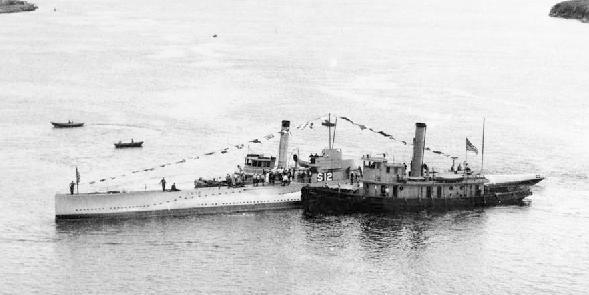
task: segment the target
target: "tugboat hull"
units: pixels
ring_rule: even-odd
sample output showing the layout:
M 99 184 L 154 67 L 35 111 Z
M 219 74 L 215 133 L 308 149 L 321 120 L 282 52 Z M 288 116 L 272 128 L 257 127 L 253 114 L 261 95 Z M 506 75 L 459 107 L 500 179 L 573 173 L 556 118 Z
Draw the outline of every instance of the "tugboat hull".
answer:
M 370 196 L 366 196 L 352 192 L 339 190 L 334 188 L 314 187 L 303 187 L 301 193 L 301 202 L 306 215 L 329 214 L 370 213 L 391 213 L 396 214 L 406 212 L 417 212 L 425 210 L 430 211 L 444 211 L 460 209 L 471 209 L 477 207 L 485 207 L 501 205 L 518 205 L 524 203 L 521 201 L 532 193 L 529 188 L 519 188 L 506 192 L 499 192 L 495 190 L 490 190 L 486 192 L 481 196 L 477 196 L 460 198 L 387 198 Z

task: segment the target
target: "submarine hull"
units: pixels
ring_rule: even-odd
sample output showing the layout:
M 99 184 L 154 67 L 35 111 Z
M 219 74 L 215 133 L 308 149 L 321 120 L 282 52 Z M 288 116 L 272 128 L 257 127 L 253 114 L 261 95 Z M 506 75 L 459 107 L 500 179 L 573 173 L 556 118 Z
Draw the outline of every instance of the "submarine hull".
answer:
M 114 218 L 161 216 L 179 216 L 201 214 L 229 213 L 300 208 L 300 190 L 303 184 L 294 183 L 288 186 L 272 185 L 256 187 L 251 186 L 241 187 L 205 187 L 192 190 L 174 191 L 143 191 L 110 193 L 66 194 L 56 194 L 55 199 L 55 219 Z

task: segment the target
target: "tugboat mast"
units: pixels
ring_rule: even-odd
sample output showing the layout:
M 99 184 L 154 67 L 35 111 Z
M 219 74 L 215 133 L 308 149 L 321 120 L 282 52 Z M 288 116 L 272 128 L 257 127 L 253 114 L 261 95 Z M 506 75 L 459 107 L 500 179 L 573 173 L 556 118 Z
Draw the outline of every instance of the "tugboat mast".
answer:
M 332 147 L 333 149 L 333 145 L 335 142 L 335 138 L 337 126 L 337 116 L 334 123 L 334 128 L 332 142 Z
M 483 175 L 484 159 L 484 155 L 485 139 L 484 134 L 485 136 L 485 118 L 483 118 L 483 122 L 482 137 L 481 154 L 481 167 L 480 174 Z

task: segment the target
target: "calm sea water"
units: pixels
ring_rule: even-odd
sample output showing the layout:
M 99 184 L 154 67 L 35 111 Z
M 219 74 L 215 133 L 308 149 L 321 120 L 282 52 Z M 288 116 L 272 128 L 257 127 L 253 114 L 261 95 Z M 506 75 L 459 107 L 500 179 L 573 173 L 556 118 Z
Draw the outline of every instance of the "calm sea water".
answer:
M 589 287 L 589 180 L 587 82 L 589 78 L 589 25 L 547 17 L 552 1 L 361 1 L 229 1 L 100 1 L 42 0 L 36 12 L 0 16 L 0 285 L 5 293 L 81 294 L 92 293 L 242 293 L 568 294 L 585 293 Z M 234 169 L 246 151 L 277 153 L 277 141 L 164 168 L 157 166 L 250 140 L 278 130 L 281 119 L 291 119 L 295 125 L 330 112 L 342 115 L 410 141 L 415 122 L 428 122 L 428 145 L 462 157 L 466 135 L 480 148 L 482 119 L 487 118 L 485 169 L 490 173 L 540 173 L 548 177 L 536 187 L 528 205 L 446 213 L 393 216 L 356 215 L 307 219 L 300 210 L 288 211 L 117 221 L 55 222 L 53 195 L 66 190 L 77 165 L 83 180 L 79 190 L 156 188 L 162 176 L 186 189 L 193 178 L 219 176 Z M 360 154 L 385 152 L 403 162 L 409 162 L 410 149 L 340 123 L 335 141 L 348 157 L 359 158 Z M 298 149 L 303 154 L 318 152 L 326 143 L 327 130 L 293 131 L 291 150 Z M 143 150 L 115 151 L 111 143 L 132 138 L 146 141 Z M 89 187 L 89 181 L 151 167 L 158 169 Z M 52 129 L 48 121 L 86 121 L 85 128 L 68 130 Z M 437 169 L 447 169 L 451 162 L 429 153 L 425 160 Z M 478 170 L 480 158 L 469 155 L 472 165 Z

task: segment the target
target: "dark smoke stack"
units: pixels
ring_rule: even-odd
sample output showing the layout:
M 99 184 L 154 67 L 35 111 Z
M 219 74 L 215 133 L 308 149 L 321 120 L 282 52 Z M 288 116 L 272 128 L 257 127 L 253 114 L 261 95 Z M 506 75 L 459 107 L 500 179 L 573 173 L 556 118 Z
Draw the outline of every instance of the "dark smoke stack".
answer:
M 415 136 L 413 140 L 413 157 L 411 163 L 411 169 L 410 176 L 419 177 L 423 176 L 423 168 L 422 170 L 425 143 L 426 123 L 416 123 Z

